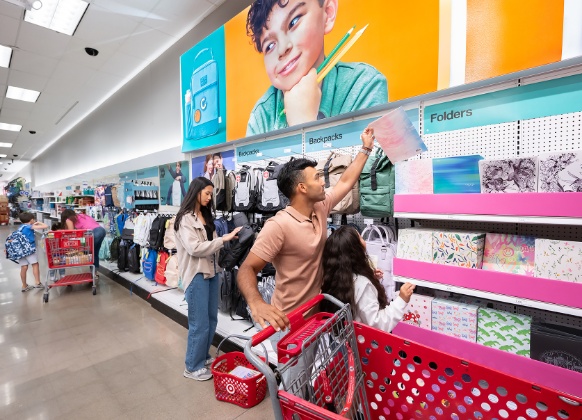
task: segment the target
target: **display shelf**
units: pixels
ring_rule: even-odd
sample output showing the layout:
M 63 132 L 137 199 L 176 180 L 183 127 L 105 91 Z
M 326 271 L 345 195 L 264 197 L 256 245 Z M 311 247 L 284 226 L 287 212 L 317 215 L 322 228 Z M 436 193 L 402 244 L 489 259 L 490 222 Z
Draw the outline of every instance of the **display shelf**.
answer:
M 159 200 L 155 199 L 150 199 L 152 200 L 135 200 L 133 204 L 134 206 L 145 205 L 159 204 Z
M 467 361 L 487 366 L 503 372 L 508 375 L 524 379 L 578 397 L 582 397 L 582 374 L 525 357 L 506 352 L 479 344 L 401 322 L 394 329 L 392 333 L 398 336 L 430 347 L 434 349 L 454 355 Z
M 393 264 L 394 281 L 411 283 L 436 289 L 494 300 L 566 314 L 577 316 L 582 316 L 582 284 L 564 281 L 560 281 L 492 271 L 459 267 L 450 265 L 436 264 L 395 258 Z
M 582 225 L 582 193 L 509 193 L 505 194 L 438 194 L 394 195 L 394 217 L 416 219 L 447 220 L 480 221 L 511 223 L 555 224 L 566 225 Z

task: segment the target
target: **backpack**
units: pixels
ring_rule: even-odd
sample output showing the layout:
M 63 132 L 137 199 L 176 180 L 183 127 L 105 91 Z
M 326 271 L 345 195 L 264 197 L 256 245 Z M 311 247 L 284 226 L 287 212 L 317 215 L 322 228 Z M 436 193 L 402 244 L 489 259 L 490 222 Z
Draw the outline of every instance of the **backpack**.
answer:
M 142 267 L 144 275 L 147 279 L 151 280 L 155 280 L 156 273 L 157 255 L 157 251 L 149 248 L 146 252 L 145 257 L 142 263 Z
M 155 273 L 154 280 L 159 284 L 166 284 L 166 279 L 165 274 L 167 263 L 167 261 L 170 257 L 169 253 L 164 251 L 159 251 L 158 255 Z
M 256 201 L 256 197 L 254 189 L 256 182 L 253 178 L 253 172 L 249 166 L 243 165 L 241 170 L 235 173 L 235 180 L 236 184 L 233 202 L 233 211 L 237 211 L 241 212 L 253 210 Z
M 134 242 L 128 249 L 127 258 L 127 268 L 129 272 L 134 273 L 140 273 L 140 246 Z
M 263 180 L 260 188 L 256 206 L 258 211 L 265 212 L 276 212 L 286 207 L 290 201 L 279 191 L 277 184 L 277 176 L 283 165 L 278 165 L 274 162 L 271 161 L 263 173 Z
M 360 176 L 360 205 L 362 216 L 377 218 L 389 217 L 393 215 L 393 203 L 395 191 L 395 171 L 393 165 L 381 149 L 374 156 L 369 158 Z
M 164 237 L 165 235 L 167 218 L 163 216 L 157 216 L 153 221 L 149 233 L 149 245 L 151 248 L 158 249 L 164 246 Z
M 234 271 L 224 271 L 217 273 L 219 284 L 219 310 L 226 313 L 229 313 L 233 306 L 233 299 L 235 295 L 237 287 L 236 282 L 236 276 Z
M 106 188 L 105 186 L 105 206 L 108 207 L 113 207 L 114 205 L 112 193 L 112 188 L 111 186 L 107 186 Z
M 122 239 L 119 244 L 119 253 L 118 257 L 117 264 L 119 271 L 124 272 L 122 271 L 127 271 L 128 267 L 128 254 L 129 248 L 131 245 L 131 241 L 126 240 Z
M 222 217 L 214 220 L 216 231 L 218 237 L 222 237 L 224 235 L 229 233 L 230 232 L 226 218 Z
M 117 236 L 112 239 L 110 246 L 110 256 L 109 260 L 112 261 L 117 261 L 119 257 L 120 253 L 120 245 L 121 237 Z
M 236 266 L 240 266 L 248 254 L 255 240 L 255 231 L 252 226 L 247 224 L 239 231 L 238 238 L 224 244 L 224 246 L 220 251 L 218 263 L 220 267 L 224 268 L 226 270 L 233 270 Z
M 110 256 L 110 246 L 112 241 L 109 237 L 105 236 L 103 240 L 102 245 L 99 251 L 99 259 L 102 260 L 109 260 Z
M 316 168 L 319 171 L 323 173 L 325 185 L 324 186 L 327 194 L 336 185 L 343 174 L 352 161 L 351 155 L 343 155 L 332 152 L 327 159 L 319 161 Z M 356 183 L 351 190 L 333 209 L 330 213 L 355 214 L 359 212 L 360 204 L 359 184 Z
M 175 220 L 175 216 L 168 220 L 167 219 L 163 240 L 163 247 L 169 250 L 173 250 L 176 249 L 175 228 L 174 230 Z
M 215 210 L 220 211 L 227 211 L 226 190 L 226 169 L 216 171 L 211 180 L 214 185 L 213 196 L 213 205 Z
M 236 186 L 236 177 L 234 171 L 226 171 L 225 184 L 226 211 L 229 212 L 233 212 L 233 207 L 234 197 Z
M 166 278 L 166 285 L 170 287 L 178 287 L 179 281 L 178 263 L 178 259 L 176 254 L 170 256 L 166 261 L 166 268 L 164 274 Z
M 36 252 L 36 247 L 33 245 L 22 231 L 25 226 L 21 226 L 19 229 L 11 233 L 7 238 L 5 244 L 5 250 L 7 259 L 16 262 L 21 259 L 33 254 Z

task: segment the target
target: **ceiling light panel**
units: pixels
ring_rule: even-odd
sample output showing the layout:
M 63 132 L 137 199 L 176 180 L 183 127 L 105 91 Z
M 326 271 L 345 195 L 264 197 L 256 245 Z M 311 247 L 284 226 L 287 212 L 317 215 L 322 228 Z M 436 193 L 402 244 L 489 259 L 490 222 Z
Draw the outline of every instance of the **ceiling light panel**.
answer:
M 8 86 L 7 92 L 6 93 L 6 97 L 11 99 L 24 101 L 29 102 L 36 102 L 40 94 L 40 92 L 32 90 L 20 88 L 12 86 Z
M 80 0 L 41 0 L 42 6 L 37 10 L 34 9 L 26 11 L 24 21 L 41 26 L 61 33 L 72 36 L 76 29 L 88 6 L 87 2 Z
M 21 131 L 22 126 L 21 125 L 2 123 L 0 123 L 0 130 L 15 131 Z M 1 144 L 0 142 L 0 147 L 2 147 Z
M 12 54 L 12 48 L 1 45 L 0 46 L 0 67 L 4 67 L 7 68 L 9 67 Z
M 11 143 L 0 143 L 0 147 L 8 148 L 12 147 L 13 144 Z
M 0 154 L 0 158 L 4 158 L 8 156 L 5 154 Z

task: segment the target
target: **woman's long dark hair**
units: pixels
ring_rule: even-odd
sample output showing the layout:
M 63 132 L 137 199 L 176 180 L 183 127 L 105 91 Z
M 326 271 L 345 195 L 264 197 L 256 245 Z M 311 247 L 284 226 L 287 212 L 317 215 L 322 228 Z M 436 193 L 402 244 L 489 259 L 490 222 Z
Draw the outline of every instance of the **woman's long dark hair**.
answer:
M 71 220 L 75 225 L 77 222 L 77 215 L 74 211 L 70 209 L 65 209 L 61 214 L 61 226 L 63 229 L 67 229 L 66 224 L 66 220 Z
M 353 314 L 355 315 L 355 296 L 354 275 L 362 275 L 369 279 L 377 290 L 380 309 L 384 309 L 388 304 L 387 296 L 384 288 L 376 278 L 366 250 L 356 229 L 350 226 L 342 226 L 330 235 L 325 244 L 322 258 L 323 278 L 322 293 L 330 294 L 345 303 L 349 303 Z
M 181 218 L 187 213 L 194 214 L 199 194 L 202 190 L 208 186 L 214 187 L 213 183 L 205 177 L 197 177 L 191 182 L 185 197 L 176 216 L 175 224 L 174 225 L 175 231 L 179 230 Z M 200 205 L 200 210 L 206 224 L 214 233 L 215 227 L 211 209 L 212 199 L 208 206 L 204 206 Z

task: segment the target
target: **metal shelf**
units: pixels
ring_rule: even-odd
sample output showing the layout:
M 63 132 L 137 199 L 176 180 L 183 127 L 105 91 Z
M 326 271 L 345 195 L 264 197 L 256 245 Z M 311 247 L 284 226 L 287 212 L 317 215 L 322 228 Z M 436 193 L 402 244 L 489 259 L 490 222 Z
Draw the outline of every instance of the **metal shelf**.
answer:
M 554 217 L 526 216 L 485 215 L 477 214 L 448 214 L 426 213 L 400 212 L 394 212 L 394 218 L 422 219 L 435 220 L 450 220 L 461 221 L 484 222 L 509 223 L 551 224 L 558 225 L 582 225 L 582 218 Z

